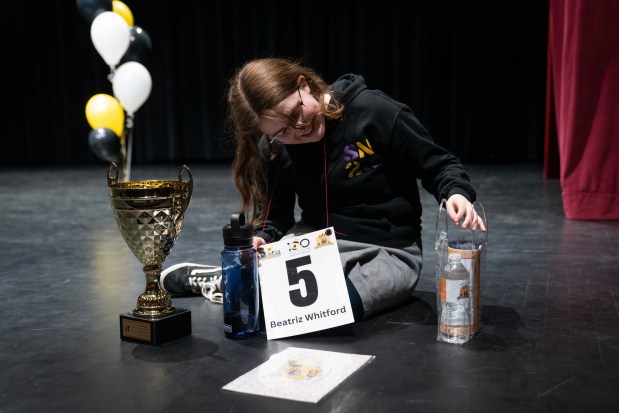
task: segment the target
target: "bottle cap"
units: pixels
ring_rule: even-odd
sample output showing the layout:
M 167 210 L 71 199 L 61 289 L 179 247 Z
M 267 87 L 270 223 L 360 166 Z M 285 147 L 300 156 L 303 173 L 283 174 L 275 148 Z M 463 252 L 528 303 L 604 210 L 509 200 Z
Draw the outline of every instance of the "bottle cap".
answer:
M 223 229 L 224 246 L 228 246 L 239 247 L 250 246 L 252 245 L 254 230 L 252 225 L 245 223 L 245 216 L 243 212 L 239 214 L 232 214 L 231 217 L 230 224 L 225 225 Z

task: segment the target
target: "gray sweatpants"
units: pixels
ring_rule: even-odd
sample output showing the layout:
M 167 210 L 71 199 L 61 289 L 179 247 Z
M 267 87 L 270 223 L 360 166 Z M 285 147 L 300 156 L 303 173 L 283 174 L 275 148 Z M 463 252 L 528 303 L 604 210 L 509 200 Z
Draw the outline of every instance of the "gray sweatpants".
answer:
M 365 319 L 374 313 L 384 310 L 402 303 L 409 298 L 421 273 L 422 261 L 421 241 L 416 241 L 403 248 L 396 248 L 343 240 L 338 240 L 338 246 L 345 276 L 349 278 L 359 294 L 363 305 Z
M 360 296 L 364 311 L 364 318 L 367 318 L 373 314 L 400 304 L 409 298 L 418 280 L 422 266 L 422 254 L 421 241 L 417 240 L 395 247 L 390 247 L 338 239 L 338 247 L 345 276 L 350 280 Z M 298 222 L 295 226 L 288 231 L 287 236 L 300 235 L 317 230 L 302 222 Z

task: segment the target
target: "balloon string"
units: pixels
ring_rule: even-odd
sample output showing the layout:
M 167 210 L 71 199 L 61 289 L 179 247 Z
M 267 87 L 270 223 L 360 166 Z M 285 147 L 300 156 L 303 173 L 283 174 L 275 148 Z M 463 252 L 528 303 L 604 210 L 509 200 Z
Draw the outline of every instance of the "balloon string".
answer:
M 114 79 L 115 74 L 115 70 L 114 66 L 110 66 L 110 72 L 107 77 L 108 81 L 109 80 L 112 84 Z
M 127 136 L 126 143 L 127 147 L 126 149 L 126 153 L 124 165 L 124 169 L 125 183 L 130 181 L 131 164 L 132 152 L 133 130 L 134 122 L 133 115 L 128 115 L 126 118 L 126 122 L 125 131 Z
M 126 144 L 127 132 L 126 127 L 122 132 L 120 138 L 120 142 L 121 146 L 120 148 L 122 159 L 122 164 L 123 174 L 121 182 L 126 182 L 126 176 L 127 172 L 126 171 L 127 157 Z

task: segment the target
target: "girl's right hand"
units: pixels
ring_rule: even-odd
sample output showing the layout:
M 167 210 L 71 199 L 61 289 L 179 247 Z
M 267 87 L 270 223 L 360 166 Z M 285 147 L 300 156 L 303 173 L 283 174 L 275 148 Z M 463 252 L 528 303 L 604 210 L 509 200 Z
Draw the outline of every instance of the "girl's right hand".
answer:
M 266 242 L 263 238 L 254 236 L 252 244 L 253 248 L 257 250 L 260 246 L 266 244 Z

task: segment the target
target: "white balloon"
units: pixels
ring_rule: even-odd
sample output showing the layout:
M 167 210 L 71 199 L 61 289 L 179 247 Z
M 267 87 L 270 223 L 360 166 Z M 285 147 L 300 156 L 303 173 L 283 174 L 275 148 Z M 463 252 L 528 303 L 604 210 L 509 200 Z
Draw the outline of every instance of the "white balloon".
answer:
M 129 27 L 123 17 L 116 13 L 111 11 L 107 11 L 99 14 L 93 21 L 91 25 L 91 37 L 94 47 L 106 63 L 111 67 L 116 66 L 128 49 L 130 42 L 130 32 Z
M 146 101 L 150 94 L 152 86 L 152 80 L 149 71 L 139 62 L 131 61 L 123 64 L 116 70 L 113 79 L 113 91 L 115 96 L 129 115 L 133 115 L 142 105 Z

